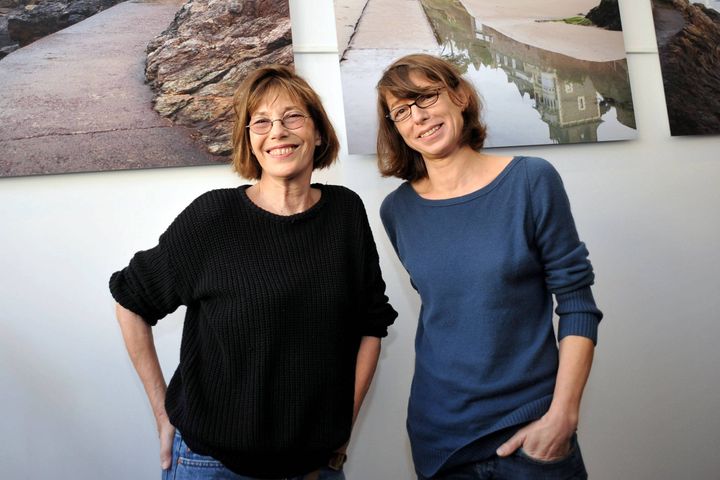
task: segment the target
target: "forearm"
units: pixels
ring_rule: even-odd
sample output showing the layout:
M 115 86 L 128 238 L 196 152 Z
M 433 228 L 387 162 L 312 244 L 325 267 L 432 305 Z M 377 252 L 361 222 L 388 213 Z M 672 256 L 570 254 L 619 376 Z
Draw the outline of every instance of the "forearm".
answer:
M 568 335 L 561 340 L 559 346 L 559 365 L 552 402 L 547 414 L 551 417 L 557 416 L 565 419 L 573 429 L 577 427 L 581 399 L 591 368 L 594 352 L 594 345 L 591 339 L 580 336 Z
M 126 348 L 135 369 L 144 387 L 154 415 L 158 424 L 167 421 L 167 416 L 164 405 L 166 390 L 166 385 L 159 362 L 154 343 L 151 327 L 137 314 L 117 304 L 116 309 L 116 314 L 122 333 Z
M 362 337 L 357 356 L 355 382 L 353 421 L 354 423 L 358 415 L 360 408 L 369 389 L 375 372 L 379 357 L 381 346 L 381 339 L 377 337 L 366 336 Z

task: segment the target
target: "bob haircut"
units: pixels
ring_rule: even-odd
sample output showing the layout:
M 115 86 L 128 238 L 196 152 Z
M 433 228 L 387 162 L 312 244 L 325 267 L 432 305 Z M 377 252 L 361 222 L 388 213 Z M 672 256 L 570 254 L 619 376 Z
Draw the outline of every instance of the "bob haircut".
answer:
M 380 173 L 384 176 L 394 176 L 411 182 L 427 177 L 426 166 L 420 153 L 412 149 L 406 144 L 393 121 L 388 118 L 389 108 L 386 98 L 388 94 L 401 99 L 413 99 L 428 93 L 428 89 L 416 86 L 410 79 L 410 73 L 418 73 L 428 80 L 446 88 L 451 100 L 459 106 L 465 105 L 462 113 L 463 127 L 460 142 L 461 146 L 469 146 L 474 150 L 479 150 L 483 147 L 486 136 L 486 127 L 480 119 L 482 104 L 474 87 L 464 79 L 453 65 L 442 59 L 426 54 L 411 54 L 398 59 L 386 69 L 377 85 L 378 100 L 377 104 L 378 118 L 377 154 Z
M 253 113 L 268 97 L 286 94 L 294 101 L 305 107 L 313 122 L 321 138 L 321 144 L 314 149 L 313 170 L 329 167 L 336 159 L 339 149 L 339 143 L 334 129 L 322 105 L 320 98 L 304 79 L 299 76 L 289 67 L 282 65 L 269 65 L 258 69 L 249 74 L 236 91 L 233 100 L 233 106 L 235 117 L 232 140 L 233 149 L 232 160 L 234 170 L 245 178 L 257 180 L 261 178 L 262 169 L 251 148 L 250 132 L 247 126 Z

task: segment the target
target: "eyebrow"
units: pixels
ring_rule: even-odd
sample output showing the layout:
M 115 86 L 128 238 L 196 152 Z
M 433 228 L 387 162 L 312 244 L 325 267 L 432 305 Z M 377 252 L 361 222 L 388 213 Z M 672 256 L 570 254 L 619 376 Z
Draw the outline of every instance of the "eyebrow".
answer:
M 409 98 L 407 99 L 399 99 L 396 103 L 390 104 L 388 104 L 388 106 L 389 110 L 393 110 L 398 107 L 405 106 L 412 102 Z
M 284 111 L 283 109 L 282 115 L 284 115 L 290 111 L 296 110 L 297 111 L 304 112 L 304 109 L 294 105 L 286 107 Z M 251 117 L 259 116 L 263 116 L 268 117 L 271 115 L 268 112 L 263 110 L 264 111 L 257 111 L 252 113 Z
M 415 87 L 419 90 L 422 89 L 422 92 L 415 91 L 408 94 L 410 96 L 398 98 L 397 103 L 393 104 L 388 103 L 388 109 L 392 110 L 398 107 L 407 105 L 414 102 L 418 98 L 424 95 L 428 95 L 436 90 L 442 89 L 442 87 L 433 88 L 435 87 L 427 86 L 429 87 Z

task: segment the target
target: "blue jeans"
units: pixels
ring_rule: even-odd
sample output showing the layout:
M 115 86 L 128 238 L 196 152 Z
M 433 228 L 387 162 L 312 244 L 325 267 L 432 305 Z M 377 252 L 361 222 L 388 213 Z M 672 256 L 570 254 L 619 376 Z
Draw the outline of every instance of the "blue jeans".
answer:
M 162 471 L 162 480 L 259 480 L 252 477 L 239 475 L 226 468 L 221 462 L 210 456 L 201 455 L 191 451 L 182 439 L 180 433 L 176 431 L 173 443 L 171 468 Z M 318 480 L 345 480 L 344 472 L 325 467 L 319 470 Z M 304 475 L 289 478 L 285 480 L 304 480 Z
M 520 448 L 513 454 L 507 457 L 494 456 L 488 460 L 464 465 L 432 477 L 432 480 L 586 480 L 588 477 L 576 436 L 574 435 L 571 440 L 571 449 L 567 456 L 560 459 L 546 462 L 532 458 Z M 419 480 L 430 480 L 420 476 Z

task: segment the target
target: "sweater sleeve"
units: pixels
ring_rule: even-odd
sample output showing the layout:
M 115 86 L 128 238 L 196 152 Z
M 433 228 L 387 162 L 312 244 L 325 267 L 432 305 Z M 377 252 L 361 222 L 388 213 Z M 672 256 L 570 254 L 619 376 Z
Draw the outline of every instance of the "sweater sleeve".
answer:
M 155 325 L 157 321 L 176 310 L 181 303 L 177 290 L 175 276 L 171 265 L 167 246 L 162 241 L 156 246 L 149 250 L 137 252 L 131 260 L 128 266 L 112 275 L 109 284 L 111 293 L 116 301 L 124 307 L 140 316 L 150 325 Z
M 160 236 L 158 244 L 151 249 L 137 252 L 126 267 L 112 274 L 109 283 L 111 294 L 119 304 L 139 315 L 150 325 L 155 325 L 160 319 L 173 312 L 182 304 L 187 304 L 186 288 L 182 288 L 179 272 L 173 262 L 181 258 L 187 259 L 196 249 L 191 239 L 196 236 L 192 233 L 199 229 L 198 224 L 202 215 L 201 206 L 205 204 L 208 194 L 202 194 L 178 215 L 165 232 Z
M 359 214 L 361 239 L 361 251 L 363 262 L 363 289 L 362 300 L 364 304 L 365 317 L 362 321 L 360 332 L 362 336 L 386 337 L 387 329 L 394 321 L 398 314 L 389 303 L 389 300 L 385 293 L 386 286 L 381 273 L 377 250 L 364 206 L 359 200 Z
M 532 159 L 528 164 L 528 175 L 530 198 L 535 229 L 534 238 L 544 268 L 547 288 L 554 294 L 557 303 L 556 312 L 559 316 L 558 341 L 568 335 L 584 336 L 596 342 L 598 325 L 602 317 L 602 312 L 597 308 L 590 287 L 594 281 L 593 269 L 588 257 L 589 253 L 584 243 L 580 241 L 571 212 L 569 200 L 559 174 L 550 163 L 540 159 Z

